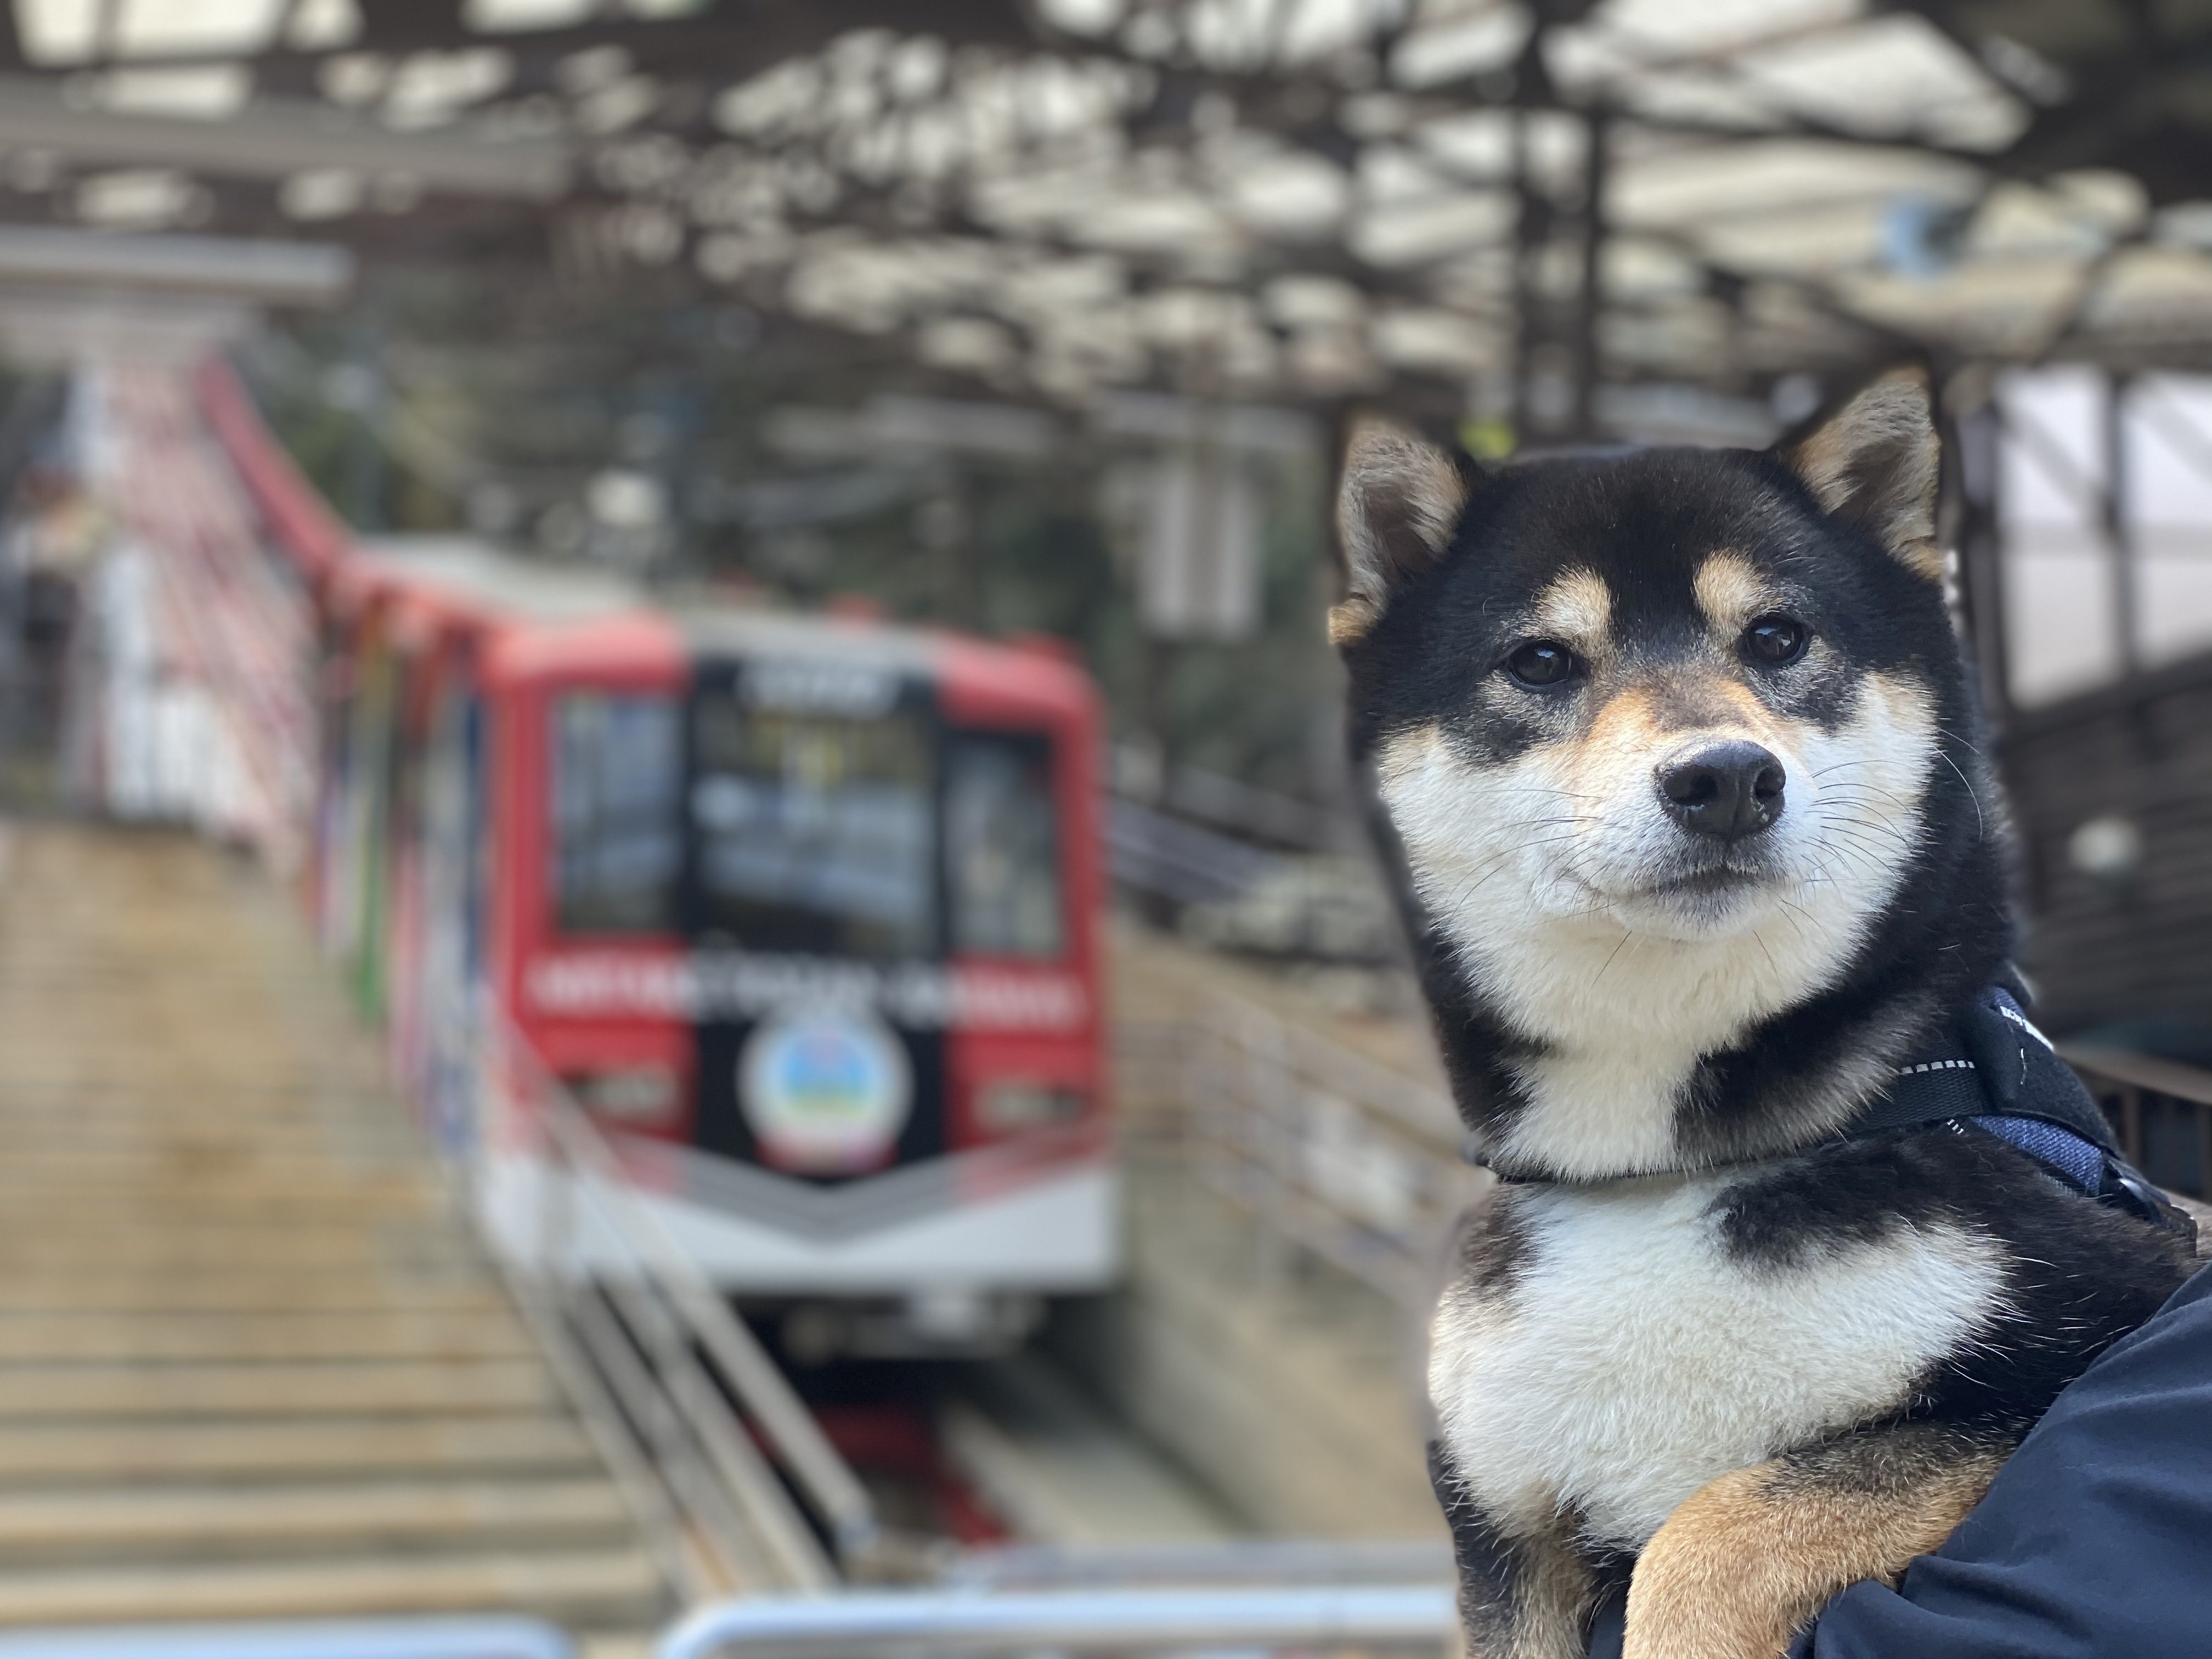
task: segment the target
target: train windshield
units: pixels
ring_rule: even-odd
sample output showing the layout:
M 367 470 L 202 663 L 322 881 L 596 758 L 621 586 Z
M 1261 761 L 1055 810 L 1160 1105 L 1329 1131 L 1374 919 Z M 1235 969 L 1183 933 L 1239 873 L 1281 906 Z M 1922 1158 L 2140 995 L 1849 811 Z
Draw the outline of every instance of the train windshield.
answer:
M 587 692 L 566 694 L 556 704 L 552 768 L 555 914 L 559 928 L 568 933 L 664 930 L 672 925 L 681 850 L 676 820 L 681 770 L 678 706 L 667 696 Z
M 906 706 L 854 714 L 757 706 L 733 694 L 702 690 L 696 706 L 690 808 L 696 848 L 697 926 L 750 950 L 878 958 L 935 955 L 939 934 L 937 830 L 938 751 L 934 726 L 924 710 Z
M 1048 958 L 1061 955 L 1065 941 L 1057 811 L 1053 793 L 1050 739 L 1040 733 L 961 732 L 948 743 L 945 808 L 952 946 L 957 952 Z

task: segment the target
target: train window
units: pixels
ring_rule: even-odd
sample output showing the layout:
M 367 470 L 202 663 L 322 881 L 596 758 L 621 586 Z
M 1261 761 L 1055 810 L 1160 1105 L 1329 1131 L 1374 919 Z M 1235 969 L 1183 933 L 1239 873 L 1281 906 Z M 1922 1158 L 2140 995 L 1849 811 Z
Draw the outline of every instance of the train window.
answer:
M 813 954 L 888 957 L 927 956 L 937 950 L 935 749 L 932 728 L 922 712 L 905 708 L 858 717 L 750 705 L 730 694 L 702 693 L 696 706 L 696 775 L 690 793 L 703 931 L 725 933 L 747 949 Z
M 677 805 L 680 780 L 678 712 L 675 700 L 664 696 L 582 692 L 563 695 L 556 704 L 552 787 L 555 910 L 558 928 L 568 933 L 664 930 L 672 927 L 680 854 Z
M 955 736 L 947 750 L 946 813 L 953 949 L 958 952 L 1056 958 L 1064 950 L 1064 919 L 1050 743 L 1042 734 L 968 732 Z

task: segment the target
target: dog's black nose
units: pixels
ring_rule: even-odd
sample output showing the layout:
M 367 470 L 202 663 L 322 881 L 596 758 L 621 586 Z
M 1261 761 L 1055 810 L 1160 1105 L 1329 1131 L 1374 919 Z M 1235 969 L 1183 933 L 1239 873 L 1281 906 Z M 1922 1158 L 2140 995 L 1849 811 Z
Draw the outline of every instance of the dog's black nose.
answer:
M 1786 775 L 1779 759 L 1762 746 L 1747 741 L 1730 740 L 1705 744 L 1672 759 L 1657 769 L 1656 781 L 1667 812 L 1688 830 L 1731 842 L 1766 830 L 1783 811 Z

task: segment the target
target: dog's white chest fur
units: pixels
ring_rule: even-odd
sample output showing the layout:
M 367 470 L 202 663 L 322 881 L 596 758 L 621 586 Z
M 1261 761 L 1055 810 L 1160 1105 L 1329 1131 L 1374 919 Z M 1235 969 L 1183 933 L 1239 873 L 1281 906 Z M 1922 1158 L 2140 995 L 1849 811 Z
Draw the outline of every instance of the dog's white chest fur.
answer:
M 1445 1441 L 1484 1510 L 1529 1525 L 1572 1505 L 1589 1541 L 1638 1549 L 1682 1500 L 1707 1480 L 1895 1407 L 1931 1364 L 1954 1350 L 1996 1310 L 2002 1274 L 1994 1244 L 1953 1227 L 1900 1228 L 1878 1243 L 1844 1244 L 1787 1267 L 1729 1258 L 1709 1206 L 1723 1182 L 1660 1176 L 1593 1189 L 1522 1188 L 1500 1197 L 1517 1206 L 1528 1246 L 1518 1267 L 1494 1292 L 1464 1283 L 1446 1295 L 1434 1328 L 1430 1385 Z

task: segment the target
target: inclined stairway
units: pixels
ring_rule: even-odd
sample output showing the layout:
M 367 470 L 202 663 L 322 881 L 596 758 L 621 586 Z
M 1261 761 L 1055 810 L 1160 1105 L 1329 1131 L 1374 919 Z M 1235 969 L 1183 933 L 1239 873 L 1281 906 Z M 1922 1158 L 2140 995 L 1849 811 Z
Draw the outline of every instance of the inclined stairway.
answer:
M 180 835 L 34 823 L 11 828 L 0 863 L 0 1626 L 136 1619 L 288 1619 L 499 1610 L 534 1613 L 586 1633 L 644 1633 L 674 1609 L 672 1586 L 617 1481 L 455 1205 L 445 1176 L 382 1081 L 378 1056 L 276 893 L 240 860 Z

